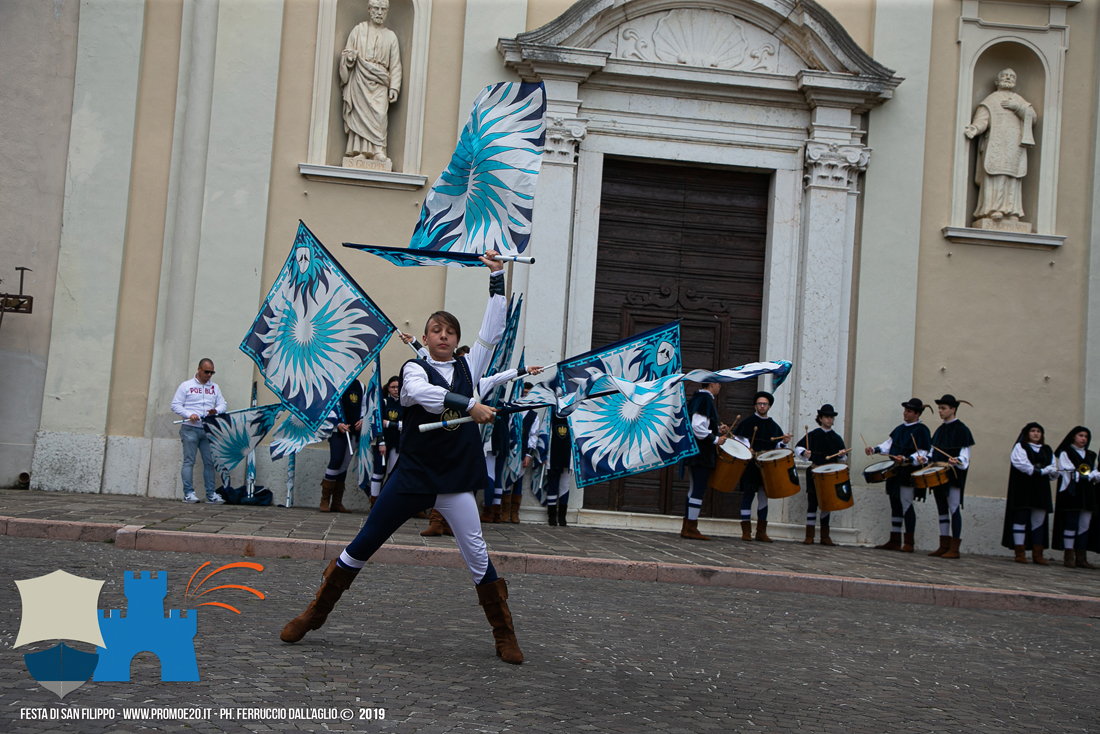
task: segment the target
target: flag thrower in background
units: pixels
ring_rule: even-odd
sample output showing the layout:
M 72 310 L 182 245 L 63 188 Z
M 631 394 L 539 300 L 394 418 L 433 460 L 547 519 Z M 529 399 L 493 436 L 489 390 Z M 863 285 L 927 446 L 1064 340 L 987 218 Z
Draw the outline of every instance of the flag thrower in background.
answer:
M 508 307 L 504 332 L 500 340 L 496 345 L 485 372 L 486 377 L 498 374 L 508 369 L 514 349 L 522 306 L 522 294 L 513 294 Z M 493 388 L 488 394 L 480 396 L 480 402 L 491 407 L 498 407 L 507 389 L 507 384 L 502 384 Z M 494 429 L 494 422 L 481 425 L 482 442 L 488 447 L 491 434 Z
M 362 422 L 360 438 L 357 450 L 358 456 L 358 486 L 369 495 L 371 477 L 374 472 L 374 445 L 382 433 L 382 417 L 381 413 L 382 389 L 380 378 L 381 368 L 380 357 L 376 357 L 368 371 L 370 372 L 366 382 L 361 416 Z
M 397 249 L 345 244 L 383 257 L 397 265 L 443 265 L 466 267 L 479 264 L 471 255 L 478 256 L 491 249 L 504 256 L 518 257 L 525 252 L 530 238 L 534 193 L 545 141 L 546 98 L 543 84 L 506 82 L 486 87 L 474 101 L 469 120 L 463 129 L 451 161 L 427 194 L 408 249 L 403 252 Z
M 283 406 L 275 404 L 231 412 L 202 418 L 203 427 L 212 445 L 215 467 L 219 473 L 228 473 L 251 453 L 273 426 L 278 416 L 284 410 Z
M 291 254 L 271 288 L 255 321 L 239 348 L 257 363 L 266 384 L 280 399 L 284 406 L 312 431 L 317 431 L 336 406 L 348 385 L 382 349 L 397 329 L 331 255 L 303 223 L 300 223 Z

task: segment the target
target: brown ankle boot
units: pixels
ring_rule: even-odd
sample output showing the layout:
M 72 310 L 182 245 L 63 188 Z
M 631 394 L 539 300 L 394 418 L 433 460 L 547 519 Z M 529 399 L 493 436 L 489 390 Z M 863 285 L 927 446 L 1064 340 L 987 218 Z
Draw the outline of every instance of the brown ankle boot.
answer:
M 765 542 L 769 543 L 773 542 L 767 534 L 766 532 L 767 526 L 767 521 L 765 520 L 758 519 L 755 540 L 759 542 Z
M 903 543 L 900 549 L 901 552 L 910 553 L 914 551 L 914 533 L 903 533 Z
M 502 505 L 498 504 L 493 505 L 492 516 L 491 523 L 502 523 Z
M 886 543 L 875 546 L 876 549 L 885 550 L 900 550 L 902 537 L 901 533 L 891 532 L 889 539 Z
M 961 557 L 960 552 L 961 539 L 952 537 L 949 540 L 949 549 L 940 557 L 947 559 L 956 559 Z
M 438 511 L 432 508 L 429 518 L 429 527 L 419 534 L 424 537 L 431 537 L 442 536 L 444 532 L 443 526 L 444 522 L 443 517 Z
M 495 644 L 496 654 L 506 662 L 520 665 L 525 659 L 518 645 L 509 609 L 506 601 L 508 597 L 507 586 L 503 578 L 489 584 L 483 584 L 476 586 L 479 601 L 492 628 Z
M 345 492 L 346 486 L 345 482 L 341 481 L 335 483 L 335 487 L 332 492 L 332 496 L 330 510 L 331 512 L 346 513 L 350 513 L 351 511 L 342 505 L 342 498 Z
M 480 518 L 480 522 L 484 524 L 494 522 L 493 517 L 493 505 L 483 506 L 482 512 Z
M 682 528 L 680 532 L 680 536 L 686 539 L 709 541 L 711 538 L 702 534 L 698 530 L 698 521 L 684 518 L 682 524 Z
M 510 523 L 516 524 L 520 523 L 519 514 L 519 509 L 520 509 L 522 494 L 513 494 L 512 497 L 510 515 Z
M 805 525 L 805 538 L 802 544 L 812 545 L 814 541 L 816 529 L 814 525 Z
M 328 479 L 323 479 L 321 483 L 322 493 L 319 509 L 320 512 L 330 512 L 330 501 L 332 493 L 337 483 Z
M 1032 559 L 1033 563 L 1046 566 L 1050 564 L 1048 562 L 1043 556 L 1044 546 L 1040 545 L 1033 545 L 1032 550 Z
M 370 495 L 369 502 L 370 500 L 370 507 L 372 510 L 374 506 L 377 501 L 378 497 L 377 495 Z
M 836 545 L 831 539 L 830 534 L 830 525 L 822 525 L 820 529 L 820 545 L 832 547 Z
M 1073 569 L 1076 568 L 1076 556 L 1073 549 L 1064 549 L 1063 565 L 1067 568 Z
M 285 625 L 280 635 L 281 640 L 288 643 L 294 643 L 303 638 L 308 631 L 320 628 L 325 622 L 333 607 L 357 576 L 356 572 L 339 567 L 334 558 L 323 573 L 324 580 L 314 599 L 303 613 Z
M 1095 569 L 1096 567 L 1087 561 L 1087 550 L 1077 549 L 1075 551 L 1075 563 L 1078 568 Z
M 1027 563 L 1026 553 L 1025 546 L 1021 545 L 1014 545 L 1014 552 L 1015 556 L 1014 560 L 1019 563 Z
M 751 525 L 751 521 L 746 521 L 741 521 L 742 537 L 742 541 L 753 541 Z
M 500 518 L 500 522 L 507 523 L 511 523 L 511 512 L 512 494 L 504 494 L 502 498 Z
M 930 557 L 939 557 L 944 555 L 948 551 L 950 544 L 951 536 L 945 536 L 941 535 L 939 539 L 939 545 L 938 549 L 928 554 Z

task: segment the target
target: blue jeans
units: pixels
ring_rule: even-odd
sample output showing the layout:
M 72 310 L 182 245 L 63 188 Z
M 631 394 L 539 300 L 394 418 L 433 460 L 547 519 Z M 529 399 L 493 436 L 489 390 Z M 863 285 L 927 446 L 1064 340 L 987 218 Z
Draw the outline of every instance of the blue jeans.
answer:
M 211 444 L 204 429 L 187 426 L 181 425 L 180 432 L 183 448 L 183 462 L 181 472 L 185 496 L 194 492 L 193 481 L 193 470 L 196 458 L 196 451 L 201 451 L 203 462 L 203 477 L 206 491 L 207 499 L 212 499 L 216 495 L 215 482 L 215 470 Z

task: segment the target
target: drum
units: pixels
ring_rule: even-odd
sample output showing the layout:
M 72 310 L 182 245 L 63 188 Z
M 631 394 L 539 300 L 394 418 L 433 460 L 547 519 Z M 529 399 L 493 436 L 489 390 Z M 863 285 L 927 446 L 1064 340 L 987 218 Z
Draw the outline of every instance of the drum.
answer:
M 762 476 L 765 491 L 769 499 L 777 499 L 796 495 L 800 490 L 799 480 L 795 467 L 794 451 L 788 449 L 776 449 L 759 454 L 756 459 Z
M 897 462 L 893 460 L 885 460 L 874 463 L 863 470 L 865 481 L 872 484 L 884 482 L 888 479 L 894 476 L 897 466 Z
M 930 465 L 911 472 L 912 479 L 914 488 L 921 489 L 930 489 L 947 484 L 949 479 L 949 467 L 940 465 Z
M 814 467 L 811 472 L 814 480 L 820 510 L 827 512 L 833 512 L 849 508 L 854 504 L 848 466 L 841 463 L 833 463 Z
M 752 459 L 752 451 L 741 442 L 728 438 L 718 449 L 716 457 L 716 465 L 709 475 L 708 482 L 709 487 L 723 493 L 729 493 L 735 490 L 744 470 Z

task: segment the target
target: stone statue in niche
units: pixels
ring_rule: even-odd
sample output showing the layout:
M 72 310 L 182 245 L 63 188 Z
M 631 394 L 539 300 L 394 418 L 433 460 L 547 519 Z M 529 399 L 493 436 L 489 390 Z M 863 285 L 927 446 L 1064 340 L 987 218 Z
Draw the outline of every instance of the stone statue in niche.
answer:
M 1033 130 L 1037 115 L 1033 107 L 1021 96 L 1013 91 L 1018 77 L 1012 69 L 1004 69 L 998 75 L 996 81 L 997 91 L 984 98 L 976 110 L 972 123 L 965 128 L 964 133 L 969 140 L 981 135 L 975 179 L 979 187 L 978 203 L 974 213 L 975 219 L 973 226 L 977 228 L 1029 233 L 1032 225 L 1019 220 L 1024 216 L 1022 196 L 1022 182 L 1027 173 L 1027 149 L 1034 145 Z
M 389 105 L 397 100 L 400 91 L 402 74 L 398 40 L 395 34 L 383 26 L 390 6 L 388 0 L 370 0 L 368 6 L 369 20 L 360 23 L 352 30 L 340 58 L 339 69 L 342 91 L 344 128 L 348 138 L 343 167 L 390 171 L 393 163 L 386 155 Z

